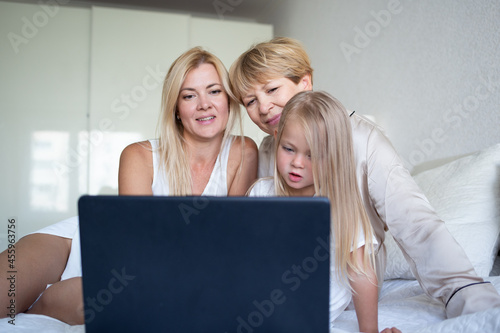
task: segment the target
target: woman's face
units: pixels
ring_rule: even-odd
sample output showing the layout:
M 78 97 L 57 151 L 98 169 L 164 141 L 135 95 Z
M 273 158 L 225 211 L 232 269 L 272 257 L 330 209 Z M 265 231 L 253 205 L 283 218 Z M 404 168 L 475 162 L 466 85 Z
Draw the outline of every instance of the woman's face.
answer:
M 293 196 L 313 196 L 315 192 L 312 168 L 310 148 L 305 137 L 303 127 L 296 121 L 288 120 L 283 130 L 278 147 L 276 159 L 277 167 L 279 173 L 291 189 Z
M 184 130 L 183 134 L 186 139 L 191 138 L 204 141 L 212 139 L 222 134 L 226 127 L 228 119 L 229 111 L 228 97 L 224 89 L 220 78 L 215 68 L 212 64 L 202 64 L 199 66 L 189 71 L 179 93 L 177 104 L 177 115 L 182 123 Z
M 269 134 L 273 135 L 278 126 L 282 110 L 288 101 L 296 94 L 302 91 L 312 89 L 311 79 L 310 75 L 305 75 L 297 85 L 288 78 L 283 77 L 270 80 L 263 84 L 255 84 L 242 98 L 243 104 L 252 120 L 260 129 Z

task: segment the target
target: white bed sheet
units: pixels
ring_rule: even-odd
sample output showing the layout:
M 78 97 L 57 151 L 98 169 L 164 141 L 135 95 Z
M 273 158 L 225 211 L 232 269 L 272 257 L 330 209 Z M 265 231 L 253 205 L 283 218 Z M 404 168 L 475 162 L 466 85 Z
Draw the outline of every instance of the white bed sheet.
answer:
M 500 308 L 490 310 L 446 320 L 444 309 L 441 305 L 424 294 L 416 280 L 391 280 L 385 281 L 380 295 L 379 310 L 379 329 L 395 326 L 407 333 L 475 332 L 500 332 Z M 0 332 L 46 332 L 56 333 L 60 332 L 73 333 L 85 333 L 84 325 L 71 326 L 46 316 L 36 315 L 18 314 L 15 320 L 16 326 L 9 324 L 7 319 L 0 319 Z M 345 310 L 336 321 L 336 326 L 333 330 L 334 333 L 357 332 L 357 322 L 354 310 Z M 500 276 L 493 276 L 485 279 L 492 282 L 496 289 L 500 292 Z
M 379 301 L 379 329 L 390 327 L 396 327 L 405 333 L 476 332 L 500 332 L 500 308 L 492 309 L 451 319 L 446 319 L 444 308 L 441 304 L 424 294 L 421 288 L 416 280 L 390 280 L 384 282 Z M 335 322 L 334 333 L 357 332 L 357 322 L 354 310 L 345 310 Z M 493 276 L 484 279 L 492 282 L 496 289 L 500 292 L 500 276 Z

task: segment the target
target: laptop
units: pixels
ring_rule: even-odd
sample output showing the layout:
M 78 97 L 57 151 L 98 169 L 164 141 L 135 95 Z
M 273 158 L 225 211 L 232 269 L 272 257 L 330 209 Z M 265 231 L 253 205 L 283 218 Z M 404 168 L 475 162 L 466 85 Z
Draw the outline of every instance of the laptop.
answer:
M 294 332 L 328 333 L 329 328 L 329 260 L 330 206 L 327 198 L 253 197 L 181 197 L 141 196 L 82 196 L 79 201 L 82 272 L 86 332 L 215 332 L 219 333 Z

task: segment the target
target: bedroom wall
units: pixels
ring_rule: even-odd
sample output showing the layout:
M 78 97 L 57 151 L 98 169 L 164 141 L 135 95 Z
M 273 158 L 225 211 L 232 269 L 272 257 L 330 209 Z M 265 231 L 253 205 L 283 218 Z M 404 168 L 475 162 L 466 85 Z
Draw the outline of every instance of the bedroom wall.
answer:
M 291 0 L 279 2 L 261 21 L 274 24 L 276 36 L 288 36 L 301 40 L 310 54 L 314 70 L 314 89 L 327 90 L 342 101 L 349 109 L 374 116 L 378 124 L 382 126 L 410 169 L 418 170 L 421 163 L 469 153 L 500 142 L 500 2 L 492 0 L 452 1 L 371 0 L 331 1 L 314 0 L 308 1 Z

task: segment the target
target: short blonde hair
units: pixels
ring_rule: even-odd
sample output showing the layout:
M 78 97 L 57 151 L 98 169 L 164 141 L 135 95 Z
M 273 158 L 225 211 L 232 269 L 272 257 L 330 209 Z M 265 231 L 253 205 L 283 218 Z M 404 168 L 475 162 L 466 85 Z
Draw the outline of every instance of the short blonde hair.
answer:
M 373 245 L 373 230 L 365 210 L 358 187 L 354 155 L 351 124 L 347 111 L 339 101 L 327 93 L 323 92 L 304 91 L 297 94 L 287 103 L 283 110 L 278 129 L 276 143 L 276 152 L 279 150 L 282 133 L 287 123 L 291 121 L 298 122 L 304 130 L 304 134 L 311 151 L 314 186 L 316 195 L 329 198 L 331 205 L 331 228 L 335 242 L 335 260 L 338 276 L 341 281 L 345 281 L 349 267 L 356 273 L 367 274 L 367 266 L 375 269 Z M 290 190 L 284 178 L 279 174 L 275 162 L 275 185 L 277 195 L 290 196 Z M 351 259 L 356 257 L 358 240 L 360 233 L 365 239 L 365 245 L 364 258 L 362 264 Z
M 285 77 L 291 80 L 296 84 L 308 73 L 311 77 L 311 84 L 313 70 L 311 66 L 309 56 L 300 42 L 291 38 L 283 37 L 276 37 L 269 41 L 260 43 L 253 46 L 241 55 L 232 65 L 230 69 L 229 75 L 231 83 L 231 89 L 236 99 L 241 103 L 244 95 L 257 83 L 264 83 L 269 80 L 280 77 Z
M 189 165 L 184 148 L 183 127 L 181 122 L 176 120 L 177 105 L 179 93 L 188 73 L 203 64 L 210 64 L 214 66 L 221 80 L 223 88 L 228 97 L 228 104 L 229 116 L 223 138 L 222 147 L 234 128 L 238 123 L 240 132 L 242 133 L 241 114 L 239 104 L 234 98 L 230 91 L 230 87 L 228 73 L 222 62 L 216 56 L 200 47 L 194 47 L 181 55 L 173 62 L 165 78 L 163 86 L 160 117 L 157 126 L 157 131 L 159 139 L 159 148 L 161 167 L 164 171 L 169 184 L 171 195 L 190 195 L 192 192 L 192 185 L 191 174 Z

